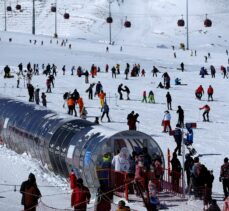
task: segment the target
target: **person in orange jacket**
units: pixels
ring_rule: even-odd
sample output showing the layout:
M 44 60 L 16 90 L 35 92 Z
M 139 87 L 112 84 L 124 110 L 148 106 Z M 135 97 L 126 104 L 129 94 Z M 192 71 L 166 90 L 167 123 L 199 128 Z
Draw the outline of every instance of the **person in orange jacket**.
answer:
M 89 204 L 91 196 L 89 189 L 83 185 L 83 180 L 84 179 L 81 178 L 77 179 L 76 186 L 73 190 L 71 197 L 71 207 L 75 207 L 74 208 L 75 211 L 79 210 L 82 211 L 86 211 L 87 209 L 87 204 Z
M 77 100 L 77 102 L 79 106 L 79 113 L 83 113 L 82 112 L 84 105 L 82 97 L 78 97 L 80 98 Z
M 73 110 L 75 114 L 76 117 L 77 115 L 77 113 L 75 109 L 75 101 L 72 95 L 67 99 L 68 110 L 68 114 L 71 115 L 73 115 Z
M 211 85 L 210 84 L 207 91 L 208 97 L 208 101 L 210 101 L 210 98 L 212 102 L 213 100 L 213 95 L 214 91 Z
M 209 121 L 209 116 L 210 108 L 207 104 L 202 107 L 198 109 L 200 109 L 200 110 L 204 109 L 203 116 L 203 121 Z
M 98 95 L 99 99 L 100 99 L 100 103 L 101 107 L 103 107 L 106 95 L 105 91 L 104 93 L 103 91 L 102 89 Z
M 196 90 L 195 93 L 197 99 L 201 100 L 202 97 L 204 93 L 204 90 L 201 84 Z

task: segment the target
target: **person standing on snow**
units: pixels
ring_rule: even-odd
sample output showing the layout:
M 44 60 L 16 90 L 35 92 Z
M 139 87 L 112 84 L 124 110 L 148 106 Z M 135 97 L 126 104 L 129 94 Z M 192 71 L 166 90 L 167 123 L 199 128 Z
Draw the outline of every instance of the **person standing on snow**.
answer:
M 65 65 L 62 67 L 63 75 L 65 75 L 66 68 Z
M 157 77 L 157 73 L 161 73 L 160 72 L 154 65 L 153 67 L 153 71 L 152 69 L 153 77 L 155 77 L 153 76 Z
M 124 91 L 123 87 L 122 89 L 123 84 L 121 83 L 118 87 L 119 99 L 122 100 L 123 100 L 123 96 L 122 91 Z
M 21 195 L 22 193 L 22 197 L 21 204 L 24 205 L 24 210 L 27 210 L 36 211 L 36 207 L 38 204 L 38 199 L 41 198 L 41 194 L 40 191 L 37 186 L 36 181 L 35 175 L 32 173 L 30 173 L 27 181 L 25 181 L 21 184 L 20 191 Z
M 101 109 L 103 107 L 106 95 L 105 91 L 104 93 L 103 90 L 101 90 L 99 94 L 98 95 L 98 96 L 100 100 Z
M 169 92 L 167 92 L 166 96 L 167 102 L 167 106 L 168 110 L 172 110 L 172 105 L 171 107 L 172 99 L 172 98 Z
M 213 101 L 213 95 L 214 91 L 211 85 L 210 84 L 207 91 L 208 97 L 208 101 L 211 101 L 209 100 Z
M 39 105 L 40 100 L 39 95 L 39 93 L 40 89 L 38 88 L 35 90 L 35 94 L 34 95 L 36 104 Z
M 178 124 L 181 125 L 179 126 L 183 128 L 184 126 L 184 111 L 180 105 L 179 104 L 178 109 L 176 113 L 178 114 Z
M 204 107 L 199 108 L 200 110 L 204 109 L 203 116 L 202 114 L 203 118 L 203 121 L 208 121 L 209 123 L 209 116 L 210 108 L 207 104 L 203 106 Z
M 105 114 L 106 114 L 108 121 L 109 122 L 110 122 L 109 111 L 109 107 L 107 103 L 106 102 L 103 104 L 102 111 L 103 112 L 101 118 L 101 123 L 102 121 L 102 120 Z
M 182 73 L 184 70 L 184 65 L 183 61 L 180 65 Z
M 143 96 L 142 103 L 145 102 L 147 103 L 147 96 L 146 91 L 143 91 Z
M 95 84 L 96 83 L 91 83 L 93 84 L 90 84 L 89 88 L 85 91 L 89 93 L 88 94 L 89 99 L 91 99 L 92 101 L 93 97 L 93 88 Z
M 47 103 L 46 96 L 44 92 L 43 91 L 41 97 L 42 101 L 42 105 L 45 107 L 47 107 Z
M 177 153 L 178 150 L 178 155 L 181 156 L 181 151 L 182 137 L 182 133 L 180 124 L 177 124 L 175 129 L 174 132 L 174 139 L 177 145 L 174 151 L 174 153 Z
M 122 91 L 125 91 L 127 94 L 127 100 L 130 100 L 129 96 L 130 92 L 130 89 L 126 86 L 123 87 L 126 88 Z
M 165 113 L 163 119 L 163 124 L 164 128 L 163 132 L 167 132 L 167 126 L 169 129 L 169 133 L 172 129 L 171 128 L 170 122 L 171 118 L 170 112 L 169 114 L 169 111 L 165 111 Z
M 221 167 L 220 174 L 220 182 L 224 183 L 223 184 L 223 188 L 225 197 L 224 200 L 226 200 L 226 199 L 229 195 L 229 164 L 228 159 L 226 156 L 224 159 L 224 163 Z
M 211 77 L 214 78 L 215 78 L 215 75 L 216 71 L 214 66 L 212 65 L 210 65 Z
M 151 90 L 148 95 L 148 102 L 150 103 L 154 103 L 155 105 L 155 100 L 153 91 Z

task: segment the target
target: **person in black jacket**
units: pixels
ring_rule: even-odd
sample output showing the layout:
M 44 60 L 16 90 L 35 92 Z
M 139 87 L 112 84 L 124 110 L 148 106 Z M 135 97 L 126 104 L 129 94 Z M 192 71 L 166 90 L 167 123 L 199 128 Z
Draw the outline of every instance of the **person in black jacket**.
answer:
M 38 204 L 38 200 L 41 196 L 40 190 L 38 188 L 36 183 L 36 179 L 34 174 L 32 173 L 30 173 L 27 181 L 25 181 L 21 184 L 20 191 L 21 195 L 22 193 L 22 197 L 21 204 L 24 205 L 24 210 L 36 211 L 36 207 Z
M 168 91 L 166 95 L 167 103 L 168 110 L 172 110 L 172 105 L 171 107 L 172 99 L 172 98 L 169 92 Z
M 123 100 L 123 96 L 122 91 L 124 91 L 123 87 L 122 89 L 123 84 L 121 83 L 118 87 L 118 92 L 120 97 L 118 98 L 121 100 Z
M 130 100 L 129 96 L 130 92 L 130 89 L 126 86 L 124 86 L 125 89 L 123 91 L 127 92 L 127 100 Z
M 175 154 L 178 150 L 178 155 L 181 156 L 181 150 L 182 136 L 182 132 L 180 128 L 180 126 L 181 125 L 177 124 L 175 129 L 174 132 L 174 138 L 177 145 L 174 151 Z
M 172 169 L 171 175 L 172 177 L 172 187 L 173 191 L 178 192 L 179 192 L 179 182 L 181 174 L 181 164 L 178 158 L 177 159 L 177 155 L 174 151 L 173 156 L 173 157 L 171 161 Z
M 176 113 L 178 114 L 178 123 L 183 129 L 184 125 L 184 111 L 180 105 L 179 104 L 178 109 Z
M 101 123 L 102 121 L 102 120 L 105 114 L 106 114 L 108 121 L 109 122 L 110 122 L 109 111 L 109 107 L 105 101 L 104 104 L 102 108 L 102 113 L 103 111 L 101 118 Z

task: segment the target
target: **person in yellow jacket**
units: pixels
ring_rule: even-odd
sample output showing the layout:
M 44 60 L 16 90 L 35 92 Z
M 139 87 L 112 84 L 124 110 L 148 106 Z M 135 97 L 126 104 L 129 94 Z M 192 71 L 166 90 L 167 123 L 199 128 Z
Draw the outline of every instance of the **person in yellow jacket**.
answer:
M 104 92 L 103 91 L 102 89 L 98 95 L 98 96 L 100 100 L 100 104 L 102 108 L 104 106 L 105 96 L 106 98 L 106 93 Z
M 118 209 L 115 211 L 130 211 L 130 208 L 127 206 L 125 206 L 125 201 L 121 200 L 118 202 Z

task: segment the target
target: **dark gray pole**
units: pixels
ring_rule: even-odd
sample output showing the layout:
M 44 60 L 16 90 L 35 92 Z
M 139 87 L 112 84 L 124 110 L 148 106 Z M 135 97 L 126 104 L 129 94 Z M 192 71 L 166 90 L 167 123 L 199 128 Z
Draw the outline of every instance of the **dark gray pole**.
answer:
M 112 44 L 111 37 L 111 23 L 109 23 L 109 44 L 111 45 Z M 109 1 L 109 17 L 111 17 L 111 0 L 107 0 Z
M 3 30 L 7 31 L 7 13 L 6 9 L 7 11 L 6 6 L 6 0 L 4 0 L 4 13 L 5 25 L 5 29 Z
M 55 16 L 55 32 L 54 37 L 57 37 L 57 0 L 55 2 L 56 9 Z
M 188 20 L 189 12 L 189 8 L 188 10 L 189 5 L 188 2 L 189 4 L 188 0 L 186 0 L 186 33 L 187 39 L 186 43 L 187 41 L 186 46 L 187 44 L 186 49 L 189 50 L 189 18 Z
M 35 0 L 33 0 L 33 4 L 32 15 L 32 34 L 35 35 Z

